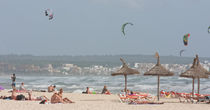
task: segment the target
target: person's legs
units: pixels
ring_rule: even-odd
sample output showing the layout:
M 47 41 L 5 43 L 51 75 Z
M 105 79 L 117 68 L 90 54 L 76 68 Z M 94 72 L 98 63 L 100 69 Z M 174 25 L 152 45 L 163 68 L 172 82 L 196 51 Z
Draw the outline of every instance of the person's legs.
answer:
M 64 98 L 63 101 L 67 103 L 74 103 L 74 102 L 67 98 Z
M 12 89 L 16 88 L 16 85 L 14 81 L 12 84 Z
M 29 96 L 28 100 L 32 100 L 32 94 L 29 90 L 28 95 Z
M 56 94 L 57 95 L 52 96 L 51 101 L 51 103 L 63 103 L 63 101 L 61 97 Z

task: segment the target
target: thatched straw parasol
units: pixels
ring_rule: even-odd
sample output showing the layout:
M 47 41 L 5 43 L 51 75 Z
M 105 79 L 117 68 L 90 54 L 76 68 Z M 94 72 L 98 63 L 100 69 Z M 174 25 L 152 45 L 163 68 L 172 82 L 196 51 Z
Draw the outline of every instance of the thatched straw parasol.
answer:
M 200 85 L 200 78 L 208 78 L 208 74 L 207 76 L 208 71 L 206 70 L 200 65 L 198 55 L 196 55 L 196 58 L 194 58 L 193 64 L 190 69 L 189 69 L 183 73 L 181 73 L 180 77 L 185 77 L 194 79 L 192 81 L 192 96 L 194 96 L 194 81 L 197 77 L 198 79 L 198 93 L 199 95 Z
M 206 70 L 206 69 L 202 67 L 199 61 L 198 55 L 196 55 L 197 65 L 198 73 L 202 74 L 203 73 L 209 75 L 210 75 L 210 72 Z M 198 94 L 200 94 L 200 78 L 198 78 Z M 205 77 L 203 78 L 208 78 L 208 76 L 204 75 Z
M 111 74 L 113 76 L 120 75 L 124 75 L 125 79 L 125 91 L 127 94 L 127 75 L 140 74 L 137 70 L 129 68 L 128 66 L 122 58 L 119 59 L 122 61 L 123 65 L 120 69 L 120 70 L 117 71 Z
M 210 75 L 210 72 L 206 70 L 206 69 L 202 67 L 199 60 L 198 55 L 196 55 L 196 61 L 197 59 L 196 65 L 198 69 L 199 74 L 200 73 L 204 73 L 208 75 Z
M 159 55 L 156 51 L 157 64 L 151 69 L 147 72 L 144 73 L 144 75 L 147 75 L 158 76 L 158 80 L 157 91 L 158 102 L 159 100 L 159 95 L 160 95 L 159 93 L 160 89 L 159 91 L 160 87 L 160 76 L 172 76 L 175 74 L 167 70 L 162 66 L 161 66 L 159 58 Z

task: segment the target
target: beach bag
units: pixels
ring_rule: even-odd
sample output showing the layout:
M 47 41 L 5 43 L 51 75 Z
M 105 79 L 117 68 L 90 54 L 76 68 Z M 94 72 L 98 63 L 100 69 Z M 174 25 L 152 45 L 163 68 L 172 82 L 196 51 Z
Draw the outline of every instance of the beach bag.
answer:
M 19 95 L 17 95 L 16 100 L 25 100 L 25 96 L 21 94 Z
M 47 101 L 48 100 L 43 100 L 38 104 L 45 104 Z

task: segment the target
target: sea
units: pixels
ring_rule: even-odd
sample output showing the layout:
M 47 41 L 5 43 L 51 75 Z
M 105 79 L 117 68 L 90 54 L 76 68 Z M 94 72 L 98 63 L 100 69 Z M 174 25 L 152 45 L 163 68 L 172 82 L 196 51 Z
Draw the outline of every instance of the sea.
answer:
M 16 82 L 16 86 L 18 88 L 23 81 L 26 89 L 31 90 L 46 90 L 47 92 L 47 87 L 50 85 L 56 85 L 56 89 L 64 88 L 62 89 L 66 92 L 78 93 L 82 93 L 84 90 L 85 92 L 86 87 L 90 87 L 90 90 L 99 93 L 102 91 L 104 85 L 106 85 L 111 92 L 114 93 L 120 93 L 120 91 L 124 89 L 125 80 L 124 82 L 124 76 L 94 76 L 91 75 L 87 76 L 40 76 L 42 77 L 36 76 L 17 76 Z M 127 81 L 128 79 L 128 81 L 127 85 L 129 90 L 135 91 L 144 92 L 152 94 L 155 94 L 157 90 L 157 77 L 153 76 L 152 76 L 151 76 L 129 75 Z M 190 78 L 184 78 L 176 76 L 171 76 L 173 77 L 160 77 L 160 90 L 170 91 L 183 92 L 188 92 L 188 93 L 192 91 L 192 79 Z M 200 84 L 200 93 L 206 94 L 210 94 L 210 80 L 208 79 L 201 79 Z M 11 81 L 10 76 L 2 76 L 4 77 L 0 77 L 0 85 L 2 86 L 6 89 L 11 89 Z M 197 92 L 197 79 L 195 82 L 195 92 Z
M 125 84 L 125 80 L 124 76 L 111 76 L 111 72 L 105 75 L 101 74 L 97 75 L 89 73 L 88 74 L 82 75 L 49 75 L 37 75 L 35 74 L 31 75 L 23 74 L 25 75 L 20 74 L 16 74 L 16 87 L 18 88 L 23 81 L 26 89 L 31 90 L 35 90 L 39 91 L 42 90 L 46 90 L 47 92 L 47 87 L 51 85 L 56 85 L 56 89 L 58 90 L 63 87 L 64 92 L 77 93 L 81 93 L 86 90 L 86 87 L 89 87 L 91 91 L 96 91 L 94 92 L 100 93 L 102 90 L 105 84 L 110 91 L 110 92 L 114 94 L 120 93 L 124 88 Z M 157 91 L 157 76 L 142 76 L 143 72 L 139 75 L 129 75 L 127 78 L 127 87 L 129 90 L 148 93 L 155 95 Z M 176 76 L 164 77 L 160 77 L 160 90 L 180 92 L 185 92 L 190 93 L 192 90 L 192 80 L 191 78 L 187 78 L 179 77 L 179 75 L 174 75 Z M 192 63 L 193 58 L 181 58 L 182 60 L 181 59 L 180 61 L 180 57 L 174 57 L 166 56 L 168 57 L 163 58 L 164 64 L 188 64 Z M 200 93 L 205 94 L 210 94 L 210 79 L 200 79 Z M 11 80 L 11 74 L 7 74 L 9 75 L 4 75 L 0 76 L 0 86 L 10 90 L 12 81 Z M 132 65 L 136 58 L 138 59 L 137 62 L 155 63 L 156 61 L 154 58 L 152 62 L 151 62 L 144 58 L 142 60 L 137 57 L 134 57 L 130 56 L 126 61 Z M 100 64 L 111 65 L 113 63 L 114 66 L 121 66 L 121 65 L 120 61 L 118 56 L 116 61 L 110 61 L 105 58 L 105 60 L 100 60 Z M 210 62 L 210 58 L 201 58 L 201 62 L 204 61 Z M 197 78 L 195 81 L 195 94 L 197 91 Z M 78 64 L 83 62 L 76 62 L 76 59 L 74 62 L 78 65 L 84 65 L 82 64 Z M 93 64 L 85 64 L 85 66 L 92 66 Z M 94 64 L 95 65 L 97 65 L 97 60 Z M 88 57 L 87 59 L 91 61 Z M 147 59 L 151 60 L 151 58 Z

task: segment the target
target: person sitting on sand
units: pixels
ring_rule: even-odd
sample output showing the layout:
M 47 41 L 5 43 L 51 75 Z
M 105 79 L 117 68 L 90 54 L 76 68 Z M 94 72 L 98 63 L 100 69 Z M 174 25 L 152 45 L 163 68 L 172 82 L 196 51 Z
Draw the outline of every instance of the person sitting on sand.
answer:
M 20 91 L 26 91 L 25 86 L 24 88 L 24 83 L 22 82 L 19 88 Z
M 101 94 L 111 94 L 109 90 L 108 91 L 106 84 L 103 89 Z
M 89 87 L 87 87 L 85 92 L 83 92 L 81 93 L 87 94 L 91 94 L 90 89 L 89 91 Z
M 55 91 L 56 86 L 54 85 L 55 86 L 51 85 L 48 87 L 48 92 L 52 92 Z
M 62 97 L 63 89 L 61 88 L 58 94 L 65 103 L 74 103 L 72 101 L 67 98 L 62 99 Z
M 54 93 L 51 98 L 51 103 L 63 103 L 63 101 L 59 95 L 57 94 L 59 93 Z
M 60 89 L 59 93 L 54 93 L 52 97 L 51 98 L 51 103 L 75 103 L 67 98 L 62 99 L 62 97 L 63 89 Z

